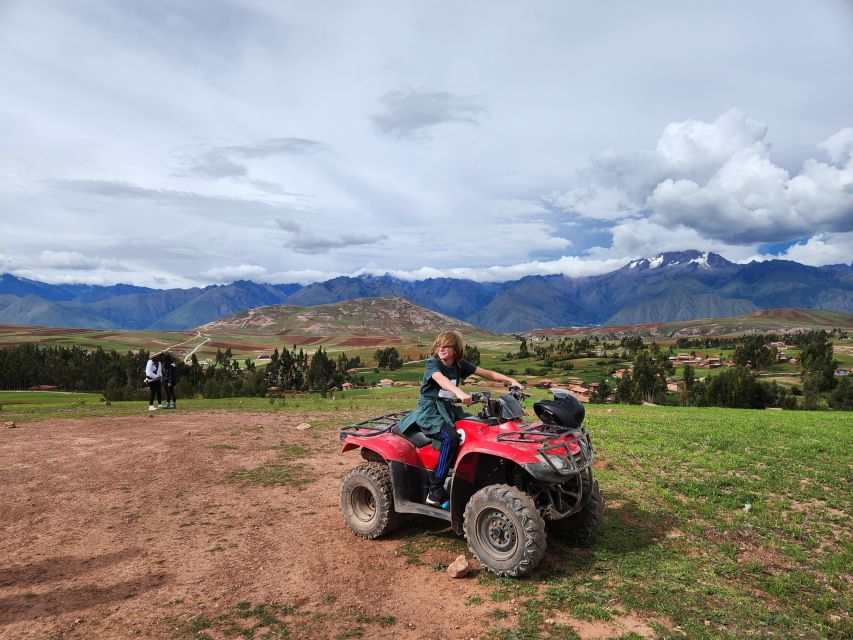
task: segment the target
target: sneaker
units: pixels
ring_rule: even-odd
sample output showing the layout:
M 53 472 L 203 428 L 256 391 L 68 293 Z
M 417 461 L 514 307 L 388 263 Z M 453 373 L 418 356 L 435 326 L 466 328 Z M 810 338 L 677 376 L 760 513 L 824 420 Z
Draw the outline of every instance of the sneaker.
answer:
M 442 507 L 448 500 L 446 493 L 442 489 L 431 489 L 428 494 L 425 502 L 429 505 L 434 506 Z
M 149 411 L 155 411 L 156 409 L 157 408 L 152 405 L 149 405 Z
M 159 404 L 157 408 L 159 409 L 163 409 L 165 407 L 161 404 Z

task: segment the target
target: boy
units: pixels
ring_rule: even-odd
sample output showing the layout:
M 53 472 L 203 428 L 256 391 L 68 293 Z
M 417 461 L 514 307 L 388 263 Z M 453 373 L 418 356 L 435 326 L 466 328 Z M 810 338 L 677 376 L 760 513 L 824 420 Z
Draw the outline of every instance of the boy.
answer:
M 426 501 L 429 505 L 444 506 L 448 498 L 444 486 L 445 479 L 454 463 L 459 444 L 459 437 L 454 423 L 466 415 L 464 411 L 450 402 L 455 396 L 465 405 L 471 404 L 471 396 L 458 387 L 466 377 L 474 375 L 513 386 L 522 387 L 516 380 L 497 372 L 481 368 L 463 359 L 464 343 L 461 334 L 455 331 L 442 332 L 433 343 L 430 357 L 426 363 L 417 409 L 402 420 L 399 429 L 403 432 L 415 425 L 426 435 L 432 439 L 434 448 L 439 449 L 439 459 Z

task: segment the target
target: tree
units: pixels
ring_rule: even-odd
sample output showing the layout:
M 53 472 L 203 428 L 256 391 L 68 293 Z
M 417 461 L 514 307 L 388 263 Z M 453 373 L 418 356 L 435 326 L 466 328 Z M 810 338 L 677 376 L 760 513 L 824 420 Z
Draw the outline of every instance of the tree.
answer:
M 639 400 L 635 396 L 635 389 L 630 372 L 625 371 L 617 383 L 616 392 L 616 398 L 619 403 L 631 403 L 638 404 Z
M 775 361 L 777 351 L 766 343 L 767 338 L 762 335 L 750 335 L 745 337 L 741 343 L 737 345 L 733 354 L 732 358 L 735 363 L 742 366 L 749 364 L 755 369 L 765 370 L 770 368 Z
M 801 363 L 802 369 L 801 376 L 804 382 L 804 389 L 806 379 L 811 379 L 811 387 L 814 392 L 824 391 L 833 388 L 836 384 L 834 374 L 837 363 L 833 358 L 833 345 L 829 340 L 825 331 L 807 333 L 807 343 L 802 347 L 801 356 Z
M 464 359 L 470 362 L 475 365 L 479 365 L 481 361 L 481 355 L 478 347 L 471 345 L 466 344 L 465 347 Z
M 531 357 L 528 348 L 527 341 L 525 338 L 521 338 L 521 341 L 518 354 L 518 359 Z
M 682 405 L 689 406 L 690 393 L 695 383 L 695 375 L 694 368 L 689 365 L 685 365 L 683 370 L 682 377 L 684 388 L 682 395 Z
M 853 410 L 853 384 L 851 384 L 849 378 L 845 376 L 840 381 L 828 399 L 828 404 L 832 409 L 839 410 L 849 411 Z
M 612 390 L 605 375 L 601 380 L 595 391 L 590 395 L 590 403 L 606 403 Z
M 383 369 L 398 369 L 402 367 L 402 360 L 399 353 L 395 347 L 388 347 L 388 348 L 377 350 L 374 355 L 375 360 L 376 359 L 378 368 Z
M 633 376 L 634 396 L 638 397 L 647 402 L 653 402 L 666 392 L 666 376 L 672 366 L 665 354 L 661 352 L 657 345 L 653 345 L 651 349 L 640 351 L 635 358 L 633 368 Z

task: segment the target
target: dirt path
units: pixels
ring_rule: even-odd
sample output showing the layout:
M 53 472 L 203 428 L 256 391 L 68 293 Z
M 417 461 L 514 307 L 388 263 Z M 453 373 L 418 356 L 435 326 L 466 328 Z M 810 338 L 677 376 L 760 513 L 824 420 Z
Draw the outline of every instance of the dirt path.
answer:
M 423 519 L 407 525 L 388 539 L 368 542 L 351 535 L 338 514 L 339 478 L 360 460 L 355 454 L 338 454 L 336 432 L 295 429 L 306 417 L 280 414 L 147 412 L 141 416 L 38 422 L 0 431 L 0 526 L 0 638 L 222 638 L 254 622 L 259 639 L 269 629 L 294 638 L 482 638 L 495 626 L 489 615 L 497 606 L 476 576 L 455 580 L 430 564 L 451 562 L 463 546 L 454 535 L 446 549 L 430 549 L 424 564 L 410 565 L 402 551 L 409 537 L 424 527 Z M 302 485 L 272 486 L 230 479 L 233 473 L 271 463 L 288 465 Z M 283 452 L 293 454 L 295 447 L 308 447 L 310 455 L 283 462 Z M 513 620 L 513 604 L 504 601 L 503 607 Z M 263 614 L 278 610 L 278 622 Z

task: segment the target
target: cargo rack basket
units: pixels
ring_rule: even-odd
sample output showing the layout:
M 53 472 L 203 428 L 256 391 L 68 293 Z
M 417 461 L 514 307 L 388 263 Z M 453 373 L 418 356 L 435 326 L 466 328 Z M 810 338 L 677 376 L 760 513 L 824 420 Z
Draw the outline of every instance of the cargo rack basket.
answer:
M 404 411 L 400 412 L 395 412 L 376 417 L 357 423 L 345 426 L 339 429 L 339 437 L 342 442 L 349 436 L 353 436 L 361 438 L 366 438 L 375 437 L 389 432 L 393 427 L 397 425 L 402 418 L 410 413 L 409 411 Z
M 551 467 L 553 471 L 561 475 L 572 475 L 582 472 L 593 464 L 595 456 L 587 429 L 583 426 L 577 429 L 557 427 L 552 425 L 550 430 L 543 430 L 539 428 L 529 428 L 497 435 L 497 441 L 520 444 L 539 444 L 537 452 L 542 459 Z M 566 468 L 560 468 L 553 462 L 549 456 L 559 456 L 566 460 Z M 577 444 L 579 449 L 577 453 L 571 454 L 570 444 Z M 555 442 L 568 436 L 573 436 L 573 439 L 560 442 Z

